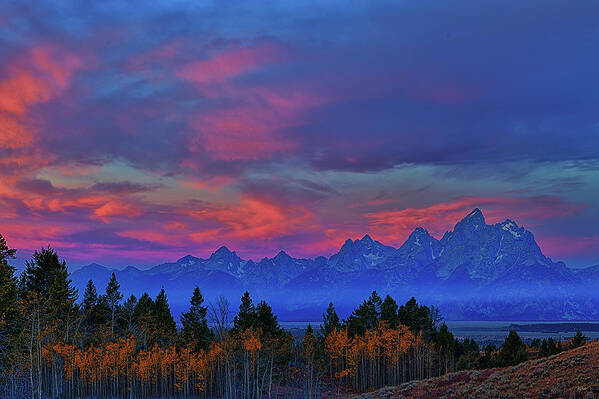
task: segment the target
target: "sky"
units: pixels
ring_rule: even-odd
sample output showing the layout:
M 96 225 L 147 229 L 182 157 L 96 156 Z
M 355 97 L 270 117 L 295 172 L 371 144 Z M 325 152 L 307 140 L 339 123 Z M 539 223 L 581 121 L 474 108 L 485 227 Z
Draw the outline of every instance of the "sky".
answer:
M 398 248 L 415 227 L 422 226 L 438 239 L 476 206 L 492 224 L 510 218 L 533 232 L 544 254 L 575 267 L 599 264 L 599 28 L 599 4 L 595 1 L 336 1 L 314 2 L 284 1 L 155 1 L 45 2 L 5 1 L 0 4 L 0 232 L 24 259 L 34 250 L 51 244 L 73 268 L 92 262 L 116 267 L 153 265 L 189 254 L 205 257 L 224 244 L 244 258 L 259 259 L 284 250 L 296 258 L 333 254 L 347 238 L 358 239 L 367 233 L 377 240 Z

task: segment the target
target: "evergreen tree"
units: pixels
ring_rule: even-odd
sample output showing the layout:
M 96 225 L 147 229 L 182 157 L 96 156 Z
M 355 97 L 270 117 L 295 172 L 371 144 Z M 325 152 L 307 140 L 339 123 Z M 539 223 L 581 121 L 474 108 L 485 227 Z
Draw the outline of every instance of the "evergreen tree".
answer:
M 578 329 L 574 337 L 572 337 L 569 343 L 570 348 L 577 348 L 582 346 L 586 344 L 587 339 L 586 338 L 582 333 L 580 329 Z
M 152 314 L 153 336 L 152 342 L 156 342 L 162 346 L 166 346 L 172 343 L 177 335 L 176 324 L 172 316 L 164 288 L 162 288 L 155 300 Z
M 96 289 L 94 284 L 92 280 L 90 279 L 87 284 L 84 293 L 82 304 L 82 309 L 84 314 L 88 314 L 92 312 L 97 305 L 98 297 Z
M 17 281 L 14 267 L 8 264 L 8 259 L 14 259 L 16 251 L 15 249 L 9 249 L 3 236 L 0 234 L 0 360 L 0 370 L 5 370 L 10 364 L 13 353 L 12 349 L 18 328 L 18 323 L 19 319 L 17 309 L 17 299 L 18 295 L 17 288 Z
M 106 295 L 105 293 L 107 303 L 110 308 L 111 312 L 111 334 L 114 334 L 115 316 L 119 304 L 123 297 L 119 290 L 120 286 L 116 279 L 115 273 L 113 272 L 110 279 L 106 289 Z
M 544 357 L 549 356 L 550 352 L 550 351 L 547 340 L 544 338 L 541 343 L 540 345 L 539 352 L 539 357 Z
M 551 337 L 542 340 L 539 351 L 539 357 L 545 357 L 549 356 L 554 355 L 562 351 L 561 343 L 557 340 L 554 340 L 553 337 Z
M 85 289 L 81 308 L 83 320 L 82 321 L 82 332 L 83 346 L 85 347 L 92 342 L 98 331 L 98 327 L 102 322 L 98 310 L 98 295 L 94 284 L 92 280 L 89 280 Z
M 465 338 L 463 342 L 460 342 L 457 340 L 454 341 L 454 357 L 458 359 L 456 366 L 457 370 L 462 370 L 473 369 L 477 367 L 477 362 L 480 358 L 479 347 L 475 340 L 471 339 Z
M 388 326 L 392 328 L 396 328 L 399 322 L 398 313 L 398 306 L 395 300 L 389 295 L 387 295 L 384 300 L 381 307 L 381 320 L 386 322 Z
M 123 335 L 135 334 L 137 329 L 135 317 L 135 310 L 137 303 L 137 298 L 132 294 L 124 303 L 119 310 L 119 316 L 117 319 L 117 325 L 119 326 L 120 330 Z
M 355 310 L 352 313 L 345 322 L 348 328 L 348 333 L 352 336 L 356 334 L 363 335 L 365 331 L 375 329 L 378 325 L 378 321 L 381 313 L 382 301 L 380 297 L 374 290 L 370 297 L 366 300 Z
M 431 309 L 426 306 L 420 306 L 413 296 L 411 299 L 407 301 L 405 305 L 400 306 L 398 313 L 399 322 L 407 326 L 416 334 L 422 331 L 425 335 L 430 336 L 434 329 L 434 324 L 439 317 L 432 315 Z
M 277 335 L 281 332 L 278 321 L 277 320 L 277 316 L 273 313 L 272 309 L 265 301 L 261 301 L 256 307 L 256 327 L 261 328 L 264 333 L 271 336 L 271 337 Z
M 183 327 L 181 333 L 181 337 L 184 342 L 195 341 L 196 350 L 207 348 L 212 338 L 212 334 L 207 323 L 207 307 L 202 305 L 204 303 L 204 299 L 199 288 L 195 286 L 190 302 L 191 305 L 189 311 L 181 314 L 180 320 Z
M 443 352 L 448 352 L 452 350 L 455 342 L 455 339 L 453 335 L 449 330 L 446 324 L 444 322 L 438 331 L 435 335 L 434 342 L 438 349 Z
M 55 326 L 57 330 L 62 330 L 64 333 L 64 339 L 68 341 L 75 317 L 75 302 L 77 299 L 77 290 L 71 286 L 71 282 L 65 260 L 60 261 L 58 255 L 50 246 L 34 252 L 32 260 L 27 262 L 23 278 L 23 285 L 25 292 L 23 296 L 26 297 L 26 293 L 33 292 L 43 299 L 44 312 L 51 324 Z
M 510 331 L 504 342 L 504 343 L 500 349 L 497 360 L 498 364 L 497 365 L 502 367 L 515 365 L 527 360 L 528 360 L 528 354 L 526 350 L 526 347 L 515 330 L 510 330 Z
M 323 323 L 320 329 L 323 337 L 327 337 L 333 330 L 341 328 L 341 323 L 336 311 L 332 302 L 330 302 L 327 308 L 325 313 L 323 315 Z
M 443 371 L 448 373 L 450 365 L 454 358 L 454 351 L 456 347 L 456 341 L 453 335 L 449 330 L 446 324 L 444 322 L 440 328 L 438 332 L 436 332 L 434 339 L 434 343 L 437 348 L 439 352 L 440 360 L 440 366 L 443 366 Z
M 496 363 L 494 356 L 497 350 L 497 348 L 494 344 L 490 343 L 491 344 L 486 345 L 484 349 L 484 353 L 478 361 L 478 367 L 481 369 L 485 369 L 495 367 Z
M 10 259 L 14 259 L 16 251 L 15 249 L 9 249 L 3 236 L 0 234 L 0 322 L 3 322 L 5 326 L 8 326 L 16 320 L 17 316 L 16 312 L 17 310 L 17 280 L 15 276 L 15 270 L 13 266 L 9 265 L 8 260 Z
M 135 305 L 133 316 L 134 323 L 136 327 L 136 336 L 141 342 L 143 348 L 148 348 L 153 332 L 153 319 L 152 315 L 154 307 L 154 302 L 148 293 L 143 293 Z
M 241 303 L 239 307 L 239 312 L 234 318 L 234 323 L 233 330 L 236 332 L 240 332 L 252 327 L 256 324 L 256 310 L 253 304 L 250 296 L 248 291 L 245 291 L 241 299 Z

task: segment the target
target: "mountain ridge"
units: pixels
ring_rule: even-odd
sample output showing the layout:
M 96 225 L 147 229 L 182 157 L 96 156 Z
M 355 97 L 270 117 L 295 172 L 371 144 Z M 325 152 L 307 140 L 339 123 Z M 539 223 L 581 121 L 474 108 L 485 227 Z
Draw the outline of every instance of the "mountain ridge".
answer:
M 342 303 L 348 303 L 374 290 L 399 296 L 413 295 L 445 308 L 449 314 L 461 314 L 448 304 L 475 297 L 480 302 L 492 301 L 494 297 L 512 300 L 540 296 L 559 297 L 563 314 L 577 314 L 584 317 L 584 309 L 579 307 L 580 300 L 572 298 L 576 290 L 581 289 L 581 294 L 593 288 L 587 281 L 599 281 L 599 268 L 584 272 L 569 268 L 562 262 L 555 262 L 543 254 L 536 242 L 533 234 L 510 219 L 491 225 L 487 224 L 481 210 L 477 208 L 455 224 L 453 231 L 447 231 L 439 241 L 421 227 L 415 228 L 402 245 L 397 248 L 380 243 L 367 234 L 356 240 L 347 239 L 338 251 L 329 257 L 295 258 L 280 250 L 273 258 L 265 257 L 258 261 L 243 259 L 223 245 L 205 259 L 187 255 L 174 262 L 166 262 L 145 270 L 129 267 L 116 271 L 93 263 L 72 273 L 72 278 L 79 290 L 90 278 L 101 288 L 113 271 L 126 291 L 140 295 L 142 290 L 154 291 L 159 287 L 172 288 L 169 293 L 177 303 L 181 302 L 180 293 L 188 295 L 197 284 L 209 297 L 221 294 L 230 295 L 233 300 L 242 288 L 265 298 L 271 298 L 289 308 L 313 307 L 332 300 Z

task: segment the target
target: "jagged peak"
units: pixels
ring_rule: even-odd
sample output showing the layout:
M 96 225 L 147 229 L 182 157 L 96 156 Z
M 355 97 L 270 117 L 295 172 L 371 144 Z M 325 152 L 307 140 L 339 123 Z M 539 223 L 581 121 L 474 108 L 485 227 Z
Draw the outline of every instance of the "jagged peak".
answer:
M 287 254 L 284 250 L 280 250 L 277 254 L 273 259 L 290 259 L 291 257 L 291 256 Z
M 421 227 L 417 227 L 410 235 L 411 236 L 423 236 L 430 237 L 430 236 L 429 232 L 425 229 Z
M 420 227 L 419 227 L 414 230 L 410 234 L 404 244 L 404 245 L 408 244 L 412 244 L 421 245 L 420 240 L 422 238 L 426 238 L 429 236 L 428 232 L 424 229 Z
M 479 208 L 475 208 L 467 215 L 465 219 L 468 219 L 476 221 L 476 220 L 480 220 L 484 223 L 485 221 L 484 216 L 482 212 Z
M 462 226 L 473 226 L 477 227 L 486 225 L 484 216 L 482 212 L 479 208 L 476 208 L 473 210 L 459 222 L 455 225 L 454 231 L 458 229 Z
M 214 257 L 218 257 L 230 255 L 236 255 L 235 251 L 230 251 L 227 247 L 223 245 L 214 252 L 211 256 L 211 258 Z
M 370 236 L 369 234 L 365 234 L 361 240 L 359 241 L 368 242 L 372 242 L 374 241 Z

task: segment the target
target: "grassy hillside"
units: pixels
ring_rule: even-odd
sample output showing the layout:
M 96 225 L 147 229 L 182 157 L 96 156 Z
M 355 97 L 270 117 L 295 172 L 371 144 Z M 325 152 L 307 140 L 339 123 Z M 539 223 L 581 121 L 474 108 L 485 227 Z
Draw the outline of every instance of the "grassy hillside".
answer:
M 516 366 L 478 371 L 457 372 L 434 378 L 402 384 L 401 386 L 384 388 L 378 391 L 355 396 L 362 399 L 389 398 L 411 398 L 422 399 L 447 398 L 599 398 L 599 341 L 589 343 L 582 347 L 545 358 L 526 362 Z

